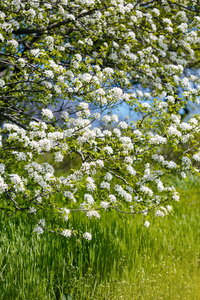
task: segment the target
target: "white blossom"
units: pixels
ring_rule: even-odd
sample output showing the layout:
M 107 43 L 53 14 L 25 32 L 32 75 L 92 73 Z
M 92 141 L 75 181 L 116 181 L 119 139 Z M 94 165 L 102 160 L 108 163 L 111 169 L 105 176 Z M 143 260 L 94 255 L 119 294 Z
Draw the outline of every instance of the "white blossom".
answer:
M 5 81 L 1 79 L 0 80 L 0 86 L 1 88 L 5 86 Z
M 66 229 L 62 231 L 62 235 L 65 237 L 71 237 L 72 235 L 72 231 L 70 229 Z
M 94 199 L 92 195 L 90 194 L 86 194 L 88 193 L 84 194 L 84 200 L 86 200 L 89 204 L 93 204 L 94 203 Z
M 113 150 L 112 147 L 108 146 L 106 147 L 104 147 L 104 151 L 108 153 L 109 154 L 113 154 Z
M 122 128 L 123 129 L 127 129 L 128 125 L 126 122 L 120 122 L 118 126 Z
M 7 190 L 8 189 L 8 185 L 4 182 L 3 176 L 2 178 L 0 174 L 0 194 L 1 194 Z
M 107 181 L 102 181 L 100 185 L 101 188 L 104 189 L 110 190 L 110 183 L 106 182 Z
M 107 172 L 105 176 L 104 175 L 105 180 L 110 181 L 111 181 L 113 177 L 111 173 Z
M 112 194 L 107 197 L 109 198 L 110 202 L 115 203 L 117 202 L 115 195 Z
M 52 119 L 53 118 L 53 114 L 51 110 L 47 109 L 42 109 L 42 116 L 44 117 L 48 117 L 46 118 Z
M 90 233 L 86 232 L 83 234 L 83 237 L 89 241 L 92 240 L 92 235 Z
M 32 207 L 29 208 L 29 213 L 34 213 L 35 215 L 37 211 L 36 208 Z
M 99 220 L 100 216 L 99 213 L 97 211 L 93 210 L 94 211 L 88 211 L 86 215 L 87 215 L 87 217 L 91 219 L 93 217 L 98 218 Z
M 59 162 L 63 161 L 64 156 L 63 156 L 61 152 L 56 152 L 55 155 L 55 161 L 57 162 Z
M 44 231 L 42 227 L 38 225 L 38 226 L 35 227 L 33 231 L 37 233 L 38 234 L 43 234 L 44 232 Z
M 109 206 L 109 202 L 103 201 L 100 203 L 100 206 L 106 210 Z
M 147 229 L 150 225 L 150 222 L 146 220 L 144 224 L 144 225 Z
M 200 161 L 200 152 L 197 153 L 193 155 L 193 159 L 196 161 Z

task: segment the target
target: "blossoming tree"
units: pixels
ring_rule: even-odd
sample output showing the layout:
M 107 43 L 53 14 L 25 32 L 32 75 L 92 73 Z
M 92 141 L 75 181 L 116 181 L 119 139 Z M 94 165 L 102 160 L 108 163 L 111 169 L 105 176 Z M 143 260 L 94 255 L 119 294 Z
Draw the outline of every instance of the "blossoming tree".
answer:
M 200 159 L 200 149 L 196 138 L 200 129 L 200 117 L 196 116 L 187 123 L 181 121 L 177 111 L 189 100 L 197 102 L 200 91 L 199 84 L 200 78 L 187 72 L 187 67 L 198 61 L 200 40 L 198 8 L 195 1 L 183 0 L 138 1 L 128 0 L 75 0 L 71 1 L 63 0 L 5 0 L 0 3 L 0 116 L 1 124 L 0 147 L 0 211 L 8 216 L 20 212 L 36 222 L 35 231 L 41 234 L 45 230 L 56 232 L 65 236 L 78 235 L 90 240 L 91 233 L 78 233 L 70 227 L 68 220 L 72 214 L 76 214 L 79 219 L 83 213 L 89 218 L 100 218 L 102 210 L 116 210 L 121 213 L 133 215 L 140 213 L 147 215 L 152 212 L 159 216 L 163 216 L 169 213 L 171 209 L 170 201 L 180 199 L 175 188 L 166 184 L 166 177 L 173 173 L 185 178 L 188 171 L 198 173 L 197 163 Z M 55 177 L 53 167 L 47 162 L 39 164 L 37 158 L 50 152 L 56 162 L 62 162 L 64 155 L 80 156 L 82 163 L 79 169 L 70 171 L 68 176 Z M 119 121 L 113 110 L 121 102 L 127 102 L 133 110 L 141 114 L 141 120 L 129 123 L 127 119 Z M 103 127 L 95 127 L 96 120 L 101 120 Z M 63 226 L 58 227 L 57 218 L 63 219 Z M 144 93 L 140 87 L 149 89 L 149 93 Z M 182 88 L 182 97 L 176 92 Z M 149 226 L 147 219 L 144 226 Z

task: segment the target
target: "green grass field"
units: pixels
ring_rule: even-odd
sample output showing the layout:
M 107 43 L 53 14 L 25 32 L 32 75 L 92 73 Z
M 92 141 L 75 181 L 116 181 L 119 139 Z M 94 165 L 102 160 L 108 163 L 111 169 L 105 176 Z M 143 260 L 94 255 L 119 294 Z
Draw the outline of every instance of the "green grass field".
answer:
M 149 220 L 151 224 L 148 229 L 143 226 L 145 216 L 138 216 L 133 219 L 121 217 L 117 213 L 107 212 L 98 222 L 94 221 L 92 234 L 94 239 L 90 242 L 77 240 L 73 237 L 69 239 L 46 233 L 40 237 L 32 232 L 34 226 L 30 221 L 22 220 L 17 216 L 13 219 L 1 219 L 0 248 L 0 299 L 11 300 L 33 300 L 58 299 L 62 300 L 81 299 L 162 299 L 170 300 L 185 299 L 191 300 L 200 298 L 200 181 L 191 177 L 187 184 L 173 179 L 181 194 L 181 201 L 174 204 L 173 214 L 162 219 L 152 216 Z M 89 221 L 80 215 L 82 221 L 75 219 L 70 221 L 75 225 L 86 230 Z

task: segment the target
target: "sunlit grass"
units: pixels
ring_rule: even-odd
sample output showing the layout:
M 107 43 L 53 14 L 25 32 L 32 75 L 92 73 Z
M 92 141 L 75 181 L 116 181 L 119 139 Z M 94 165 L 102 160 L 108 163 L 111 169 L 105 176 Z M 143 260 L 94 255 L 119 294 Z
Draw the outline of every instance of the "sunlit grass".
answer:
M 149 220 L 151 224 L 148 229 L 143 226 L 145 216 L 138 216 L 133 219 L 121 217 L 116 213 L 107 212 L 97 223 L 93 221 L 93 238 L 91 242 L 77 240 L 73 237 L 69 239 L 59 236 L 47 234 L 40 236 L 32 233 L 34 225 L 17 217 L 11 220 L 2 218 L 0 240 L 1 244 L 0 253 L 0 299 L 18 299 L 22 300 L 29 299 L 63 299 L 164 299 L 168 300 L 185 299 L 200 299 L 200 203 L 199 199 L 200 191 L 199 181 L 191 177 L 187 184 L 173 178 L 174 185 L 178 187 L 181 193 L 181 202 L 175 203 L 173 215 L 162 218 L 157 218 L 152 216 Z M 74 217 L 71 221 L 75 228 L 79 227 L 84 230 L 89 230 L 88 220 L 80 215 L 78 219 Z

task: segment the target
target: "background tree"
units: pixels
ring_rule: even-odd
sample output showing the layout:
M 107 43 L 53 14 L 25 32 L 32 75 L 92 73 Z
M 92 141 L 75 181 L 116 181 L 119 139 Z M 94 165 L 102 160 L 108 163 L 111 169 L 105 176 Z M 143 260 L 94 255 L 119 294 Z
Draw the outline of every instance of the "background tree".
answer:
M 200 39 L 199 34 L 200 18 L 198 17 L 199 7 L 194 1 L 100 1 L 96 0 L 76 1 L 24 1 L 5 1 L 0 4 L 0 88 L 0 116 L 2 125 L 0 155 L 0 179 L 1 211 L 9 216 L 19 212 L 38 222 L 35 231 L 42 234 L 44 229 L 68 236 L 82 234 L 69 227 L 67 222 L 71 213 L 77 213 L 79 218 L 84 211 L 89 218 L 99 218 L 101 210 L 114 209 L 125 214 L 148 213 L 152 211 L 158 216 L 163 216 L 171 211 L 171 206 L 167 205 L 173 199 L 178 200 L 178 195 L 173 186 L 164 186 L 165 178 L 173 172 L 185 178 L 187 171 L 198 173 L 198 169 L 193 167 L 193 162 L 200 161 L 199 147 L 196 138 L 199 131 L 199 115 L 185 123 L 180 121 L 178 110 L 190 99 L 198 103 L 199 89 L 199 77 L 186 73 L 187 67 L 198 61 Z M 51 153 L 57 163 L 62 161 L 65 154 L 81 157 L 82 163 L 78 170 L 71 170 L 70 176 L 55 177 L 53 167 L 47 163 L 38 164 L 35 159 L 46 153 Z M 113 115 L 112 110 L 121 102 L 126 102 L 136 111 L 140 111 L 143 117 L 130 125 L 125 121 L 119 121 L 117 115 Z M 136 83 L 151 90 L 145 94 L 137 87 L 136 91 L 129 92 L 131 86 Z M 175 162 L 167 159 L 167 155 L 162 155 L 164 147 L 169 149 L 170 155 L 177 158 Z M 91 124 L 100 119 L 104 122 L 104 129 L 95 127 Z M 184 90 L 184 99 L 180 98 L 177 92 L 178 86 Z M 83 233 L 84 238 L 91 239 L 90 233 Z M 196 83 L 196 88 L 191 88 L 191 82 Z M 60 216 L 64 225 L 60 228 Z M 115 129 L 108 129 L 114 123 Z M 168 102 L 162 102 L 164 96 Z M 146 220 L 145 227 L 150 224 Z

